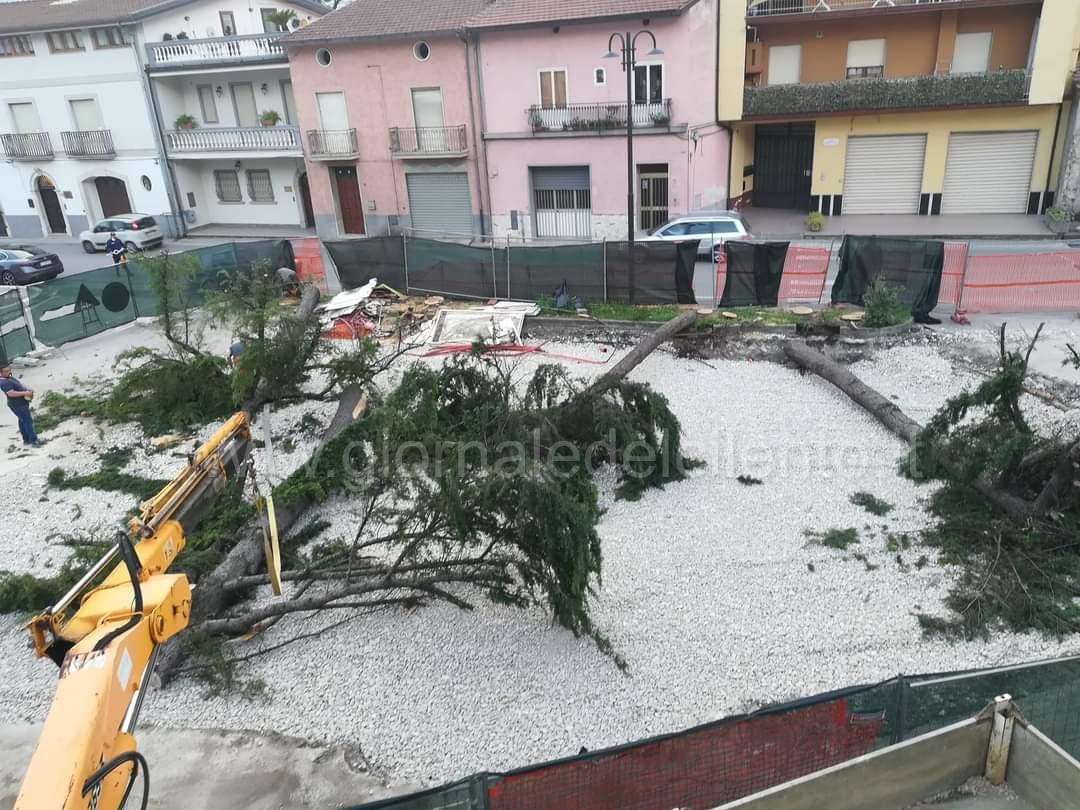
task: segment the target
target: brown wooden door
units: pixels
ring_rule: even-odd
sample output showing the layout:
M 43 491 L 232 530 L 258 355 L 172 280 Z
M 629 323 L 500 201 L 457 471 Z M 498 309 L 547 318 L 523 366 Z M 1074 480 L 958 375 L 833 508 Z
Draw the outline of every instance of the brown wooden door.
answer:
M 365 230 L 362 204 L 356 171 L 355 167 L 332 167 L 337 190 L 338 202 L 343 232 L 347 234 L 364 234 Z
M 314 226 L 314 216 L 308 176 L 306 172 L 300 175 L 299 180 L 299 188 L 301 199 L 304 221 L 304 227 L 310 228 Z
M 102 211 L 102 216 L 106 218 L 120 214 L 132 213 L 131 205 L 125 183 L 116 178 L 102 176 L 95 179 L 95 184 L 98 193 Z

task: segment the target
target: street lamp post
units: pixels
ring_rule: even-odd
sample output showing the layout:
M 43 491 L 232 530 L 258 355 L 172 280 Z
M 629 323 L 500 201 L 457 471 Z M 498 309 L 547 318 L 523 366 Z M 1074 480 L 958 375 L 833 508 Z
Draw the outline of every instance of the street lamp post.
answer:
M 627 132 L 627 221 L 628 243 L 628 278 L 630 303 L 634 303 L 635 287 L 635 264 L 634 257 L 635 235 L 634 200 L 633 128 L 634 126 L 633 93 L 634 70 L 636 63 L 636 40 L 643 35 L 648 36 L 652 43 L 652 48 L 647 55 L 660 55 L 664 52 L 658 48 L 655 36 L 647 28 L 637 32 L 613 33 L 609 38 L 608 51 L 603 58 L 618 58 L 620 54 L 615 52 L 612 46 L 615 41 L 619 40 L 622 60 L 622 68 L 626 76 Z

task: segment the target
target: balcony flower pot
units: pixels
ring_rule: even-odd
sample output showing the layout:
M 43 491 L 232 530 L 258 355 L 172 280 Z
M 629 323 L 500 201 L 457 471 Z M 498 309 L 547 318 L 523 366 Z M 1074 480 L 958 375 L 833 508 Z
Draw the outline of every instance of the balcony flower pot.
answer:
M 825 216 L 819 212 L 810 212 L 807 217 L 806 224 L 808 231 L 816 233 L 822 231 L 825 223 Z
M 259 120 L 260 124 L 264 127 L 274 127 L 281 119 L 280 114 L 272 110 L 267 110 L 262 113 Z
M 1076 220 L 1075 215 L 1070 215 L 1070 213 L 1064 209 L 1056 207 L 1051 207 L 1044 213 L 1043 218 L 1044 223 L 1051 232 L 1057 234 L 1075 234 L 1080 233 L 1080 221 Z
M 179 130 L 190 130 L 197 127 L 197 122 L 195 118 L 188 114 L 182 114 L 175 119 L 174 127 Z

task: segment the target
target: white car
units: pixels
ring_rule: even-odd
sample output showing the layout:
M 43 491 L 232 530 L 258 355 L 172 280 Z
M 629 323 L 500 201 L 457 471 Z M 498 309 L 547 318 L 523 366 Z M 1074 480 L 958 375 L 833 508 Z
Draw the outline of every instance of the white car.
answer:
M 163 236 L 154 218 L 145 214 L 129 213 L 116 215 L 99 221 L 91 229 L 80 232 L 80 239 L 84 250 L 89 254 L 104 249 L 113 232 L 123 241 L 129 253 L 162 245 Z
M 717 211 L 683 216 L 672 219 L 639 239 L 644 242 L 655 241 L 686 241 L 694 239 L 699 240 L 698 253 L 705 260 L 715 261 L 719 250 L 724 242 L 732 239 L 741 240 L 750 238 L 751 232 L 750 225 L 741 214 L 731 211 Z

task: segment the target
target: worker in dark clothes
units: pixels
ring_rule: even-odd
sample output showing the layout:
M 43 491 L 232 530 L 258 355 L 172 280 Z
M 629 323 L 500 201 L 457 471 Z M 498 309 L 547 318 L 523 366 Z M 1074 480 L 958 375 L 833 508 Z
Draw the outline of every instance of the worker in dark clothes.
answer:
M 24 445 L 39 447 L 45 442 L 38 438 L 35 432 L 29 403 L 33 396 L 33 390 L 27 388 L 17 379 L 13 377 L 11 367 L 5 363 L 0 368 L 0 391 L 4 394 L 9 408 L 16 416 Z

